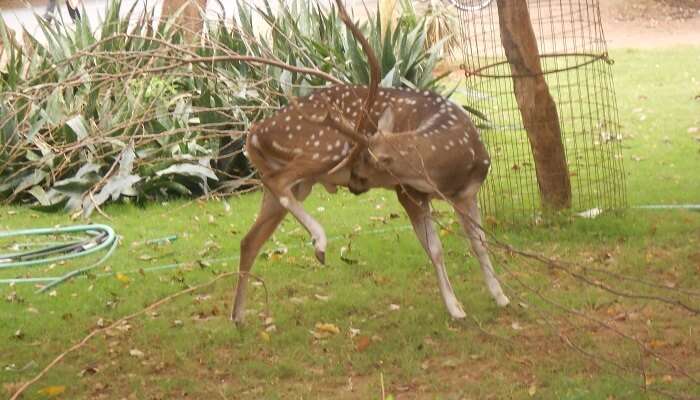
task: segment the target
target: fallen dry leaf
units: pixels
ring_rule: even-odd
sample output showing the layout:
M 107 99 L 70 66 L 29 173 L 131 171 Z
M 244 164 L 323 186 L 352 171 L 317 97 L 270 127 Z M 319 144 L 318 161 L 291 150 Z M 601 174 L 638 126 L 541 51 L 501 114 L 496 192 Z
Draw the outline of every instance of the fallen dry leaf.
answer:
M 350 245 L 341 247 L 340 252 L 340 260 L 350 265 L 353 265 L 358 263 L 357 259 L 350 258 L 349 256 L 351 252 L 351 247 Z
M 448 368 L 452 369 L 457 367 L 458 365 L 459 367 L 459 361 L 453 358 L 449 358 L 442 362 L 442 366 Z
M 92 375 L 93 375 L 100 371 L 96 368 L 91 366 L 89 366 L 80 371 L 80 372 L 78 375 L 81 377 Z
M 41 389 L 37 391 L 37 393 L 43 395 L 43 396 L 52 397 L 59 395 L 65 392 L 66 388 L 66 387 L 61 385 L 59 386 L 49 386 Z
M 122 273 L 119 272 L 115 274 L 115 279 L 116 279 L 123 284 L 127 284 L 131 281 L 129 277 Z
M 356 337 L 354 341 L 355 343 L 355 347 L 358 352 L 362 352 L 368 348 L 370 346 L 371 342 L 371 338 L 365 335 L 361 335 Z
M 337 326 L 331 323 L 316 323 L 314 331 L 312 333 L 315 338 L 320 339 L 328 337 L 332 335 L 339 334 L 340 330 Z
M 528 391 L 529 396 L 532 397 L 536 394 L 537 390 L 536 384 L 533 383 L 529 388 Z
M 142 358 L 146 355 L 143 352 L 137 349 L 131 349 L 129 352 L 130 355 L 134 357 L 141 358 Z

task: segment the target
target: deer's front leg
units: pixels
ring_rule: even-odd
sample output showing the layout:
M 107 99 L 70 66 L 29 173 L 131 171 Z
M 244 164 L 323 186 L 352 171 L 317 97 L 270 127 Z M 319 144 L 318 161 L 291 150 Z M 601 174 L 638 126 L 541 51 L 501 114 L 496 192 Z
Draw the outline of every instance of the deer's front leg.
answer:
M 310 215 L 305 211 L 300 201 L 304 198 L 298 198 L 294 196 L 290 187 L 296 183 L 300 190 L 305 190 L 307 195 L 311 191 L 312 182 L 303 180 L 304 178 L 298 175 L 298 171 L 303 171 L 308 173 L 303 166 L 296 165 L 294 169 L 275 174 L 267 178 L 263 178 L 263 182 L 277 198 L 280 204 L 292 214 L 312 236 L 312 240 L 315 250 L 315 255 L 321 264 L 325 264 L 325 252 L 327 244 L 327 240 L 325 232 L 322 226 Z
M 434 228 L 431 218 L 430 212 L 429 199 L 427 195 L 409 189 L 397 188 L 397 195 L 400 202 L 406 211 L 410 219 L 417 237 L 425 250 L 428 254 L 435 268 L 440 291 L 448 311 L 453 318 L 460 319 L 466 316 L 461 305 L 457 299 L 451 286 L 444 263 L 442 246 L 438 235 Z

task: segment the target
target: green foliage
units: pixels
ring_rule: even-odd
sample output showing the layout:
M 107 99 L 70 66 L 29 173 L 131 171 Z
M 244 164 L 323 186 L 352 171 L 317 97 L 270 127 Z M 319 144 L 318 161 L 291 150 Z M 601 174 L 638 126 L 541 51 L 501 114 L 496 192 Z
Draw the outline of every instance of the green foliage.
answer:
M 0 20 L 0 36 L 6 61 L 0 79 L 0 200 L 38 204 L 42 209 L 80 211 L 86 215 L 107 201 L 131 198 L 141 201 L 206 193 L 213 188 L 227 191 L 246 183 L 250 169 L 240 159 L 241 139 L 250 124 L 286 104 L 288 96 L 308 94 L 315 86 L 324 85 L 323 80 L 280 69 L 231 59 L 241 55 L 278 60 L 290 65 L 318 69 L 349 83 L 367 84 L 369 67 L 364 54 L 333 8 L 326 10 L 310 0 L 280 1 L 275 12 L 268 2 L 258 9 L 241 2 L 237 18 L 232 21 L 213 21 L 201 41 L 190 42 L 173 20 L 155 22 L 152 12 L 135 17 L 133 7 L 120 17 L 121 1 L 115 0 L 108 5 L 103 22 L 96 30 L 87 17 L 72 26 L 47 22 L 37 16 L 42 36 L 36 38 L 24 31 L 24 45 L 16 44 L 4 23 Z M 382 37 L 379 14 L 374 16 L 362 27 L 380 59 L 384 86 L 405 86 L 436 89 L 437 79 L 432 74 L 438 59 L 437 47 L 427 48 L 425 24 L 419 17 L 399 24 Z M 253 18 L 259 14 L 266 25 L 261 30 L 253 26 Z
M 257 38 L 248 44 L 255 55 L 270 54 L 291 65 L 313 68 L 333 74 L 342 80 L 356 84 L 368 84 L 370 67 L 365 55 L 347 27 L 342 22 L 334 6 L 327 10 L 316 2 L 309 0 L 278 1 L 274 12 L 268 0 L 253 12 L 246 4 L 239 4 L 242 29 L 248 38 Z M 359 27 L 368 39 L 380 63 L 382 87 L 414 87 L 441 90 L 438 84 L 441 77 L 434 77 L 434 70 L 438 62 L 443 40 L 428 48 L 426 18 L 418 16 L 410 7 L 411 17 L 401 18 L 399 23 L 388 30 L 382 26 L 379 11 L 369 16 L 367 21 Z M 324 84 L 321 80 L 286 71 L 278 71 L 274 76 L 280 84 L 280 89 L 287 95 L 307 95 L 312 87 Z M 261 16 L 270 30 L 270 40 L 257 36 L 250 22 L 255 11 Z

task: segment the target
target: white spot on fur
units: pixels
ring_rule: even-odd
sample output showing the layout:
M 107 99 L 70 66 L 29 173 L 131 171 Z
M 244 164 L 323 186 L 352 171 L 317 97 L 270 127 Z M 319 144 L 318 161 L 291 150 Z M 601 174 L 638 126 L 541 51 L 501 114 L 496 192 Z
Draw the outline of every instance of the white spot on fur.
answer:
M 279 200 L 280 204 L 284 207 L 288 207 L 289 205 L 289 199 L 285 196 L 281 196 Z

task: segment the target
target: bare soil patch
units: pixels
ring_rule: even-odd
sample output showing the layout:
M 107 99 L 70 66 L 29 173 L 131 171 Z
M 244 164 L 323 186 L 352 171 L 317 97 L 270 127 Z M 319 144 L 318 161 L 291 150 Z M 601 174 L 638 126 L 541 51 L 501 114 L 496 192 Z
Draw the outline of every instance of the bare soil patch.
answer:
M 622 0 L 601 0 L 600 4 L 603 26 L 609 46 L 613 48 L 650 48 L 667 47 L 677 45 L 700 45 L 700 0 L 642 0 L 638 1 Z

